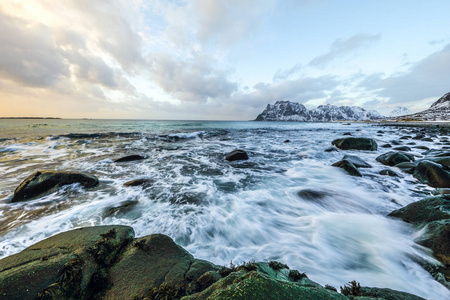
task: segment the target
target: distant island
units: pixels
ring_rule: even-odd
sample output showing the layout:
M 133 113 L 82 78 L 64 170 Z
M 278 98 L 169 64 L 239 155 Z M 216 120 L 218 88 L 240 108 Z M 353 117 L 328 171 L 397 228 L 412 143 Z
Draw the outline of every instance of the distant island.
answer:
M 0 119 L 61 119 L 63 118 L 53 117 L 0 117 Z

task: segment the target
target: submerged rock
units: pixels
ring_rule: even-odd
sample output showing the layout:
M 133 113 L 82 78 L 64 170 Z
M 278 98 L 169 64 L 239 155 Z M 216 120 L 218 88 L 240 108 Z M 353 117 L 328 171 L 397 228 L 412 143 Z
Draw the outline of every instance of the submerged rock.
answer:
M 414 171 L 413 176 L 421 182 L 429 185 L 436 188 L 450 188 L 450 172 L 445 169 L 442 165 L 428 160 L 422 160 L 417 166 Z
M 114 160 L 114 162 L 128 162 L 132 161 L 141 160 L 145 159 L 146 157 L 139 155 L 131 155 L 123 157 Z
M 81 184 L 83 187 L 88 188 L 95 186 L 99 183 L 98 179 L 94 175 L 78 172 L 50 171 L 37 171 L 28 177 L 17 187 L 11 200 L 11 202 L 17 202 L 29 200 L 54 192 L 58 188 L 67 185 L 77 183 Z
M 333 164 L 332 165 L 332 166 L 341 168 L 345 170 L 349 175 L 353 176 L 362 177 L 361 173 L 359 171 L 355 165 L 351 162 L 347 160 L 344 159 L 340 161 Z
M 244 160 L 248 160 L 249 159 L 248 155 L 245 151 L 237 149 L 227 154 L 225 159 L 228 161 Z
M 134 186 L 140 186 L 150 182 L 150 179 L 144 178 L 139 178 L 141 179 L 137 179 L 126 182 L 123 185 L 127 187 Z
M 336 146 L 338 148 L 345 150 L 363 150 L 376 151 L 377 149 L 377 145 L 376 141 L 370 138 L 364 138 L 348 137 L 350 138 L 345 138 L 337 139 L 332 141 L 332 145 Z
M 103 215 L 104 217 L 108 217 L 113 216 L 120 214 L 123 214 L 129 211 L 135 207 L 139 202 L 140 201 L 134 200 L 127 200 L 129 201 L 125 201 L 116 206 L 106 209 L 106 210 Z
M 358 168 L 371 168 L 373 167 L 362 159 L 357 156 L 351 155 L 343 155 L 345 156 L 341 159 L 344 160 L 346 160 L 350 162 Z

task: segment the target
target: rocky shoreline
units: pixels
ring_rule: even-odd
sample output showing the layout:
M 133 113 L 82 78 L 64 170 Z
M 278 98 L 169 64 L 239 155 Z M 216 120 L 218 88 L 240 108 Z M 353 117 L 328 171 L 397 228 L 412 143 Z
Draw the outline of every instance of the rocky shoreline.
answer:
M 35 244 L 19 253 L 0 260 L 0 299 L 424 299 L 407 293 L 380 288 L 360 287 L 356 280 L 340 287 L 322 286 L 308 279 L 307 274 L 294 270 L 280 262 L 248 262 L 241 265 L 217 266 L 207 261 L 196 259 L 188 252 L 173 242 L 168 236 L 156 234 L 135 238 L 133 228 L 126 226 L 117 225 L 80 228 L 58 234 Z M 387 144 L 379 145 L 371 137 L 352 137 L 352 131 L 345 137 L 334 140 L 326 151 L 342 151 L 351 150 L 374 151 L 378 149 L 387 149 L 375 159 L 387 168 L 379 173 L 388 176 L 401 176 L 402 172 L 411 174 L 421 183 L 434 188 L 435 197 L 427 197 L 390 213 L 388 217 L 399 218 L 424 233 L 415 242 L 432 250 L 434 256 L 441 264 L 435 264 L 416 258 L 419 263 L 440 283 L 450 289 L 450 140 L 445 136 L 450 128 L 449 124 L 397 124 L 379 124 L 402 133 L 401 137 Z M 12 202 L 27 201 L 50 193 L 64 185 L 78 183 L 87 189 L 98 184 L 98 179 L 93 175 L 77 172 L 37 171 L 28 177 L 15 191 Z M 364 161 L 356 155 L 345 154 L 342 159 L 332 165 L 343 169 L 351 176 L 362 176 L 358 168 L 371 168 L 371 162 Z M 236 150 L 226 156 L 228 161 L 248 159 L 247 153 L 242 150 Z M 438 135 L 442 137 L 434 143 L 441 149 L 429 149 L 415 145 L 415 141 L 437 140 Z M 408 153 L 412 147 L 423 151 L 421 158 Z M 127 162 L 144 158 L 140 156 L 132 156 L 115 162 Z M 382 136 L 385 131 L 381 130 L 377 134 Z

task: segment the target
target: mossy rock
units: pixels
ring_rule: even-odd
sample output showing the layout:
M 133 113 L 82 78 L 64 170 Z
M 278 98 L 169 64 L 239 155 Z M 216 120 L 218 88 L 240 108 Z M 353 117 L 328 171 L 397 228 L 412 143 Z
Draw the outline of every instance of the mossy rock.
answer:
M 443 196 L 431 197 L 418 201 L 412 203 L 400 209 L 391 212 L 388 216 L 399 218 L 406 222 L 411 223 L 417 225 L 424 225 L 427 223 L 435 221 L 440 220 L 450 219 L 450 195 L 448 196 Z
M 442 165 L 428 160 L 422 160 L 417 166 L 414 171 L 413 176 L 423 183 L 427 184 L 432 187 L 439 188 L 450 188 L 450 172 L 445 169 Z
M 355 165 L 351 162 L 345 159 L 342 160 L 333 164 L 332 165 L 332 166 L 341 168 L 346 171 L 349 175 L 358 177 L 362 177 L 361 173 L 359 171 Z
M 398 152 L 394 151 L 390 151 L 388 152 L 383 154 L 377 157 L 376 160 L 377 161 L 385 165 L 392 166 L 394 166 L 400 163 L 414 161 L 414 156 L 406 153 Z
M 348 137 L 350 138 L 345 138 L 337 139 L 332 141 L 332 145 L 333 145 L 340 149 L 345 150 L 361 150 L 376 151 L 378 146 L 375 140 L 374 140 L 370 138 L 364 138 Z

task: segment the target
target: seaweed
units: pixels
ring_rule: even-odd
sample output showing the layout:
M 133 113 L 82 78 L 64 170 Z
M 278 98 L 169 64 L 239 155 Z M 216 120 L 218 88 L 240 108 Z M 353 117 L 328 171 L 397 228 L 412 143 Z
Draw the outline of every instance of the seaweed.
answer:
M 355 296 L 359 296 L 359 295 L 361 291 L 361 287 L 359 283 L 354 280 L 350 282 L 342 287 L 341 285 L 340 290 L 340 291 L 343 295 L 347 296 L 351 295 Z

